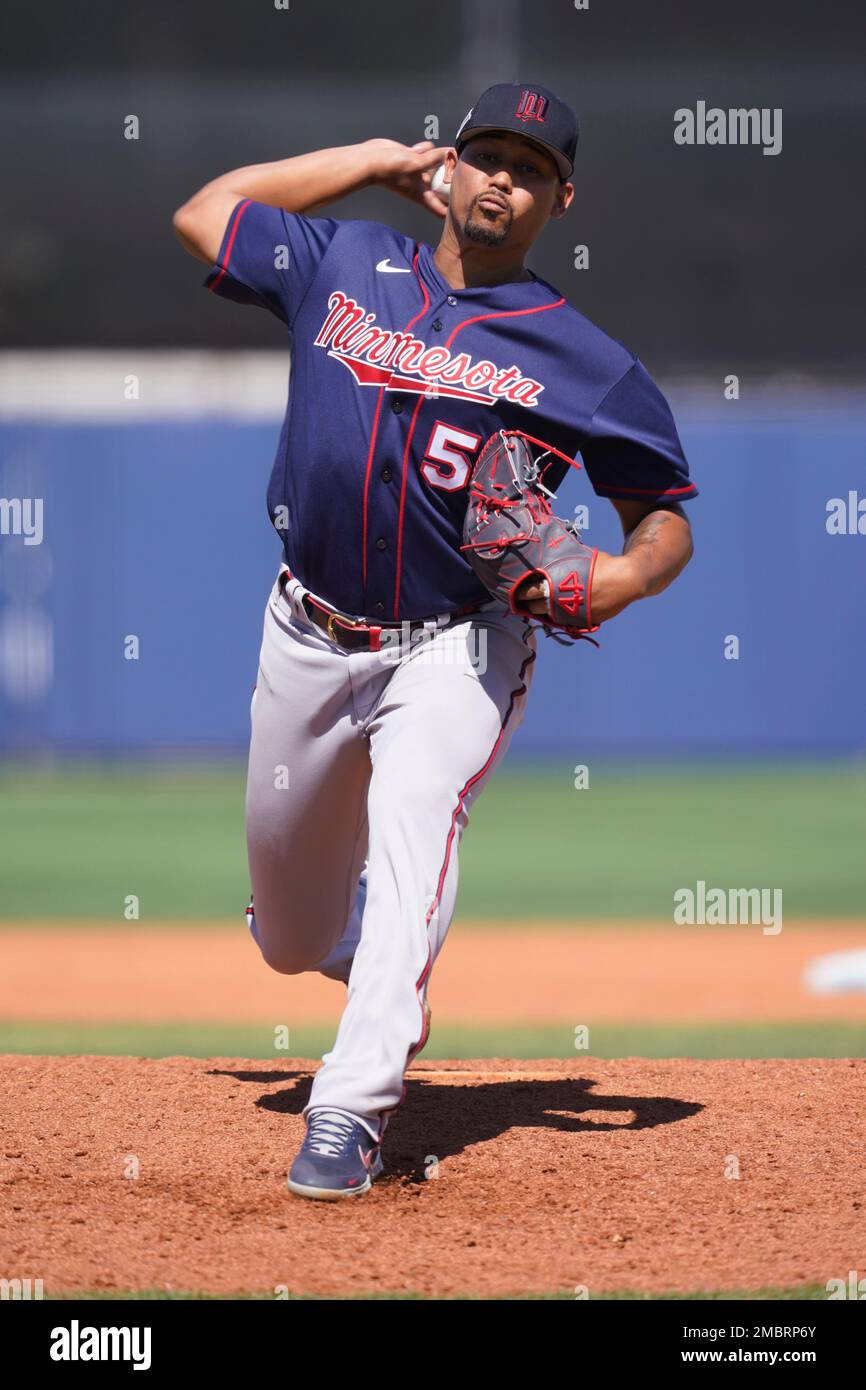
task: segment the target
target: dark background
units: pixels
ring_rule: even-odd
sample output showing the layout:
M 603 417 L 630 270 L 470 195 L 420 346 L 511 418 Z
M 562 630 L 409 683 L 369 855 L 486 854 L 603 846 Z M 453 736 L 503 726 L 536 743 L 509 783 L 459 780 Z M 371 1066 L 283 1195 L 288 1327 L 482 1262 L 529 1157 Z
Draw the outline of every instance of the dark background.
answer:
M 530 263 L 583 310 L 662 373 L 757 371 L 855 377 L 866 365 L 866 316 L 863 296 L 866 18 L 861 2 L 793 0 L 593 0 L 585 13 L 566 0 L 441 0 L 435 5 L 298 0 L 278 11 L 270 0 L 186 0 L 182 3 L 23 4 L 5 4 L 0 61 L 4 230 L 0 245 L 0 343 L 5 346 L 279 346 L 283 330 L 265 314 L 229 313 L 200 294 L 198 271 L 176 246 L 170 226 L 171 211 L 210 177 L 236 166 L 381 134 L 411 142 L 423 138 L 425 117 L 436 114 L 446 144 L 477 94 L 493 80 L 529 80 L 549 84 L 576 107 L 582 124 L 574 207 L 565 221 L 547 229 Z M 783 149 L 773 158 L 756 147 L 678 147 L 673 140 L 673 112 L 702 98 L 710 105 L 783 108 Z M 392 221 L 419 238 L 436 241 L 439 228 L 428 215 L 380 190 L 369 190 L 338 206 L 338 214 Z M 590 249 L 590 270 L 575 271 L 572 247 L 585 241 Z M 140 119 L 140 140 L 124 140 L 123 121 L 132 112 Z

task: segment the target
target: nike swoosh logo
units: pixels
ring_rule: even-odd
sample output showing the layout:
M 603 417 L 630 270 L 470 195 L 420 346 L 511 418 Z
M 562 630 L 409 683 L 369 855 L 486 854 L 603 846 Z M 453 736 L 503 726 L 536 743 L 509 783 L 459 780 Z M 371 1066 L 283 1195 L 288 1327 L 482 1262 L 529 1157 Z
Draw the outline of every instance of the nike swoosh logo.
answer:
M 385 258 L 376 264 L 376 270 L 380 272 L 395 273 L 411 273 L 411 268 L 407 267 L 395 267 L 390 265 L 390 258 Z

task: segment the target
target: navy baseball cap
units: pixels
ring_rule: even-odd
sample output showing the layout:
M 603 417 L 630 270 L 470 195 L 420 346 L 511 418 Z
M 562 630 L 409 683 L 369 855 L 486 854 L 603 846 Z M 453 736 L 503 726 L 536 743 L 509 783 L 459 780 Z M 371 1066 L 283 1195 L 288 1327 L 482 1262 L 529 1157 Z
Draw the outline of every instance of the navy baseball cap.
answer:
M 463 121 L 455 136 L 455 148 L 459 154 L 470 138 L 481 133 L 506 130 L 515 132 L 543 147 L 556 163 L 562 181 L 572 175 L 579 134 L 579 125 L 574 111 L 547 88 L 531 83 L 501 83 L 485 90 Z

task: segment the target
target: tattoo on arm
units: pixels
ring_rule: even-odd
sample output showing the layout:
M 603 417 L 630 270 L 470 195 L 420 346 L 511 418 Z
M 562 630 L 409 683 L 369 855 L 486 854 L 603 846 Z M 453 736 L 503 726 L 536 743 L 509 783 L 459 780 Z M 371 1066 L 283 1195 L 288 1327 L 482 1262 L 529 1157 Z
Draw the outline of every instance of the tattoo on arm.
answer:
M 655 509 L 642 518 L 626 537 L 623 549 L 624 554 L 632 555 L 640 564 L 645 576 L 647 594 L 659 593 L 673 581 L 689 561 L 693 551 L 690 527 L 686 515 L 678 505 Z
M 669 522 L 672 515 L 671 511 L 657 510 L 650 513 L 639 522 L 626 538 L 624 546 L 624 554 L 639 546 L 648 546 L 657 544 L 661 532 Z

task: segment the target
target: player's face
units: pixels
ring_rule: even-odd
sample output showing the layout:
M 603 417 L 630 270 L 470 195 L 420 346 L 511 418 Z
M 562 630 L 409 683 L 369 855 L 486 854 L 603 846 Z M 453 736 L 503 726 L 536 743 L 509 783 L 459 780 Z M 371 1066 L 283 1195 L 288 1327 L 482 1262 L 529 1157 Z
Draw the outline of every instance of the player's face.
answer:
M 450 210 L 458 229 L 468 241 L 481 245 L 527 247 L 533 242 L 550 218 L 562 216 L 573 198 L 573 185 L 561 182 L 554 160 L 538 145 L 508 131 L 475 136 L 469 141 L 458 158 L 452 153 L 445 162 L 453 165 L 451 172 Z

